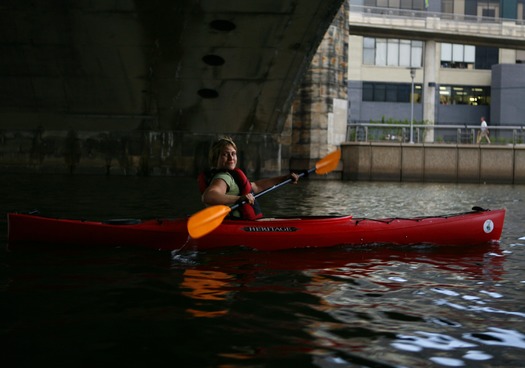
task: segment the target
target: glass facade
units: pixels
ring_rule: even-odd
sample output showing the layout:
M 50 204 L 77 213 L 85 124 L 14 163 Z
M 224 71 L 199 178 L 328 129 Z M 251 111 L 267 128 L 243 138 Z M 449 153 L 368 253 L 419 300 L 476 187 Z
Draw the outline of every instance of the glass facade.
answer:
M 363 37 L 363 64 L 368 65 L 384 66 L 403 67 L 422 67 L 423 47 L 423 42 L 421 41 L 393 39 Z
M 441 85 L 439 88 L 440 104 L 445 105 L 469 105 L 473 106 L 484 105 L 490 105 L 490 87 L 477 87 L 467 86 Z
M 363 101 L 372 102 L 388 102 L 409 103 L 411 94 L 411 84 L 403 83 L 394 83 L 372 82 L 363 82 Z M 421 84 L 414 84 L 414 102 L 418 104 L 421 100 Z
M 499 52 L 498 48 L 456 44 L 442 43 L 441 46 L 441 68 L 448 68 L 473 69 L 491 69 L 492 66 L 499 63 Z
M 441 11 L 444 13 L 450 13 L 450 14 L 454 13 L 454 1 L 452 0 L 442 0 L 441 5 Z
M 443 43 L 441 45 L 441 66 L 445 68 L 474 68 L 476 52 L 475 46 L 457 44 Z
M 388 8 L 410 9 L 415 10 L 425 10 L 426 0 L 365 0 L 364 3 L 365 6 L 381 7 Z

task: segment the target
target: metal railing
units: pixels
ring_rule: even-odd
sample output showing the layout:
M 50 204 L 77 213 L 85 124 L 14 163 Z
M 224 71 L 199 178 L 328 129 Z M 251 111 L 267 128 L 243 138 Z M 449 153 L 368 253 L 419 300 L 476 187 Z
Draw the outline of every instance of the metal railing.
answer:
M 488 38 L 499 45 L 502 42 L 512 48 L 525 49 L 525 20 L 456 14 L 393 8 L 373 7 L 358 5 L 351 5 L 349 15 L 351 33 L 359 34 L 358 26 L 367 28 L 372 27 L 383 30 L 386 36 L 392 34 L 392 30 L 415 32 L 421 36 L 430 37 L 441 42 L 453 42 L 458 34 L 476 38 L 484 38 L 486 43 Z
M 414 143 L 438 143 L 461 144 L 476 144 L 478 134 L 480 130 L 480 125 L 462 125 L 452 124 L 442 125 L 412 124 Z M 347 125 L 347 142 L 391 142 L 406 143 L 410 142 L 410 132 L 411 126 L 407 124 L 358 123 L 351 123 Z M 525 126 L 489 126 L 490 138 L 492 144 L 525 144 Z

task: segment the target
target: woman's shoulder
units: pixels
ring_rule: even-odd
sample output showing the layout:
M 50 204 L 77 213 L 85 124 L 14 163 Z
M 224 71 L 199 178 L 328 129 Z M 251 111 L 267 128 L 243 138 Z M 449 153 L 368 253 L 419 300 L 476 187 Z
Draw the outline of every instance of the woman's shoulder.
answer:
M 218 179 L 225 181 L 229 186 L 230 184 L 230 183 L 234 182 L 234 178 L 233 177 L 229 172 L 225 171 L 220 171 L 216 173 L 213 176 L 211 180 L 212 182 L 217 179 Z
M 225 182 L 229 185 L 234 179 L 227 171 L 223 170 L 212 169 L 208 169 L 203 171 L 198 175 L 197 180 L 200 192 L 203 193 L 212 183 L 215 179 L 219 179 Z

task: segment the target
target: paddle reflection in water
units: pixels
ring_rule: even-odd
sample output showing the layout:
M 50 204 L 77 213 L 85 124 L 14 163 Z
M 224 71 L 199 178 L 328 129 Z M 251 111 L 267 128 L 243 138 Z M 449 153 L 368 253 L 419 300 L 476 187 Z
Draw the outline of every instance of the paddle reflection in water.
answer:
M 223 302 L 227 300 L 229 292 L 228 288 L 228 284 L 235 276 L 220 271 L 191 269 L 185 269 L 183 275 L 183 280 L 181 284 L 182 294 L 190 298 L 195 302 L 195 306 L 185 310 L 194 317 L 206 317 L 211 318 L 225 315 L 228 311 L 227 308 L 223 308 L 218 302 Z
M 491 359 L 492 355 L 479 346 L 484 332 L 476 330 L 480 320 L 486 318 L 476 310 L 469 310 L 469 304 L 484 305 L 490 310 L 496 310 L 492 302 L 492 286 L 499 282 L 504 272 L 504 256 L 497 245 L 473 248 L 436 249 L 432 248 L 373 248 L 353 249 L 343 248 L 274 252 L 255 252 L 247 250 L 233 250 L 218 252 L 194 253 L 195 265 L 184 271 L 185 296 L 191 299 L 189 313 L 196 317 L 212 317 L 222 319 L 222 324 L 231 326 L 230 334 L 243 333 L 245 345 L 227 348 L 221 354 L 227 364 L 234 365 L 238 359 L 255 361 L 262 358 L 293 357 L 306 353 L 322 364 L 338 362 L 368 366 L 389 366 L 386 362 L 395 362 L 414 367 L 428 364 L 428 359 L 440 360 L 439 352 L 448 352 L 446 357 L 459 362 L 484 358 Z M 268 334 L 271 324 L 272 336 L 283 336 L 261 352 L 257 345 L 257 335 Z M 443 301 L 448 295 L 457 297 L 449 304 L 464 305 L 460 312 Z M 453 337 L 458 329 L 470 331 L 470 337 Z M 483 285 L 477 292 L 471 290 L 474 285 Z M 247 308 L 254 308 L 254 314 L 247 313 Z M 298 352 L 298 338 L 303 348 Z M 399 332 L 401 322 L 404 326 L 403 333 Z M 181 267 L 175 259 L 173 267 Z M 458 281 L 463 289 L 458 291 Z

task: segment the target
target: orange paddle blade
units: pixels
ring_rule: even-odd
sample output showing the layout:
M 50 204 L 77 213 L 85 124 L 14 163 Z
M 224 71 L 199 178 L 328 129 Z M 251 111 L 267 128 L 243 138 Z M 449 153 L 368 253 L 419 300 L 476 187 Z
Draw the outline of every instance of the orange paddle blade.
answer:
M 231 208 L 227 206 L 222 205 L 218 205 L 203 209 L 190 217 L 187 225 L 188 231 L 191 237 L 195 239 L 199 238 L 207 234 L 217 228 L 223 221 L 226 216 L 231 212 Z
M 341 150 L 337 148 L 337 150 L 327 155 L 318 161 L 315 166 L 316 170 L 315 169 L 316 174 L 323 175 L 321 174 L 326 174 L 336 169 L 339 163 L 341 155 Z

